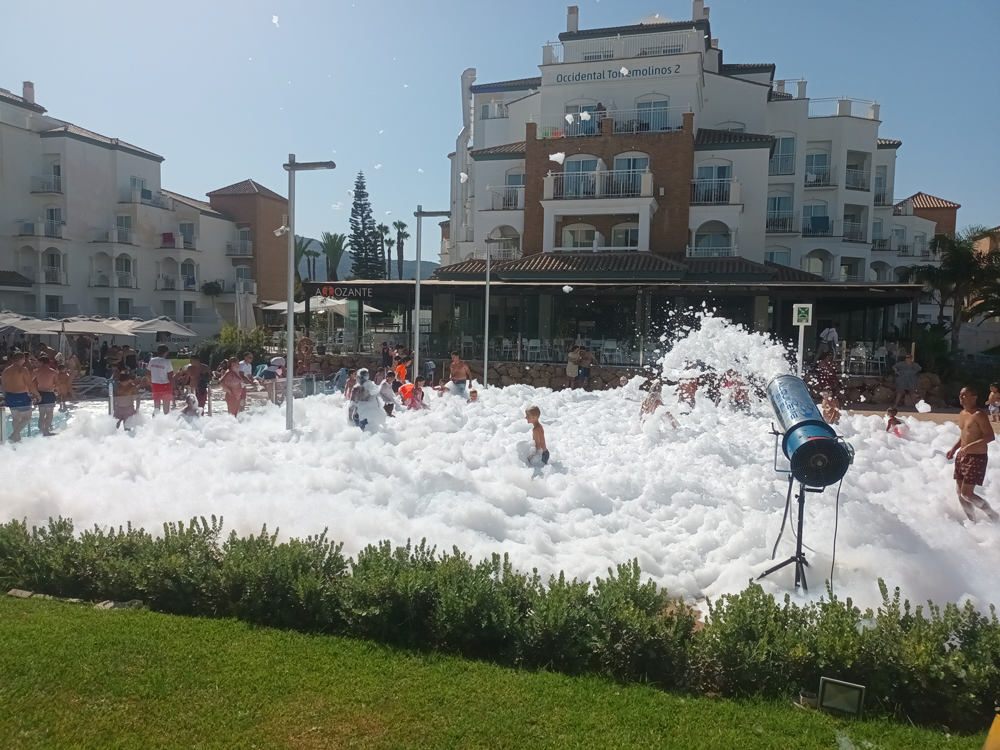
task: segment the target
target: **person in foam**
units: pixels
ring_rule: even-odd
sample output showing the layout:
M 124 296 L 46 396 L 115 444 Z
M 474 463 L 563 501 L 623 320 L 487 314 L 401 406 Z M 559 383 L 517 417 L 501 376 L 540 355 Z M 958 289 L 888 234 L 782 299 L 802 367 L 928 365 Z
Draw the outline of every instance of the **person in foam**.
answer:
M 12 430 L 9 440 L 14 443 L 21 441 L 21 432 L 30 422 L 34 401 L 40 400 L 33 378 L 25 363 L 25 357 L 23 353 L 16 351 L 10 357 L 10 363 L 0 376 L 5 404 L 12 414 Z M 0 424 L 0 430 L 4 426 Z
M 547 464 L 550 457 L 549 451 L 547 449 L 545 440 L 544 429 L 539 420 L 541 412 L 539 407 L 534 405 L 528 407 L 525 411 L 526 421 L 532 425 L 532 436 L 534 444 L 534 451 L 529 457 L 529 461 L 536 456 L 540 456 L 542 463 Z

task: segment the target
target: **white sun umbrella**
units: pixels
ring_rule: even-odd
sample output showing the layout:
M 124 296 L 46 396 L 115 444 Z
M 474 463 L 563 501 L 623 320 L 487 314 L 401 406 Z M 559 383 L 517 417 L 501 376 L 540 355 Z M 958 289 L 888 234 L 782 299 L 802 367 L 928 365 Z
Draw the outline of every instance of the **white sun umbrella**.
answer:
M 60 321 L 51 321 L 57 333 L 76 334 L 107 335 L 121 335 L 123 331 L 112 325 L 106 320 L 82 318 L 71 318 Z
M 60 329 L 51 325 L 56 321 L 45 321 L 14 314 L 0 314 L 0 334 L 5 335 L 23 333 L 30 335 L 36 334 L 41 335 L 58 334 Z
M 239 331 L 253 330 L 256 326 L 256 322 L 251 299 L 249 293 L 242 292 L 237 294 L 237 297 L 235 306 L 236 310 L 237 327 Z
M 148 320 L 130 320 L 108 321 L 116 328 L 130 336 L 137 336 L 141 334 L 152 334 L 163 333 L 176 336 L 195 336 L 196 333 L 168 317 L 162 316 Z

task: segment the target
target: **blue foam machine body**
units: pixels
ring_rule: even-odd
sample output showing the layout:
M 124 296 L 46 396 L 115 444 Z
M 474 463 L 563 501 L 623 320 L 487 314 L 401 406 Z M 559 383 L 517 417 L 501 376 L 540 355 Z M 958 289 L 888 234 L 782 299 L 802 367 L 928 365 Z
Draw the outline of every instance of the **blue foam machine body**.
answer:
M 853 459 L 852 451 L 836 434 L 832 427 L 826 422 L 810 394 L 806 385 L 800 378 L 788 374 L 773 379 L 767 387 L 767 393 L 781 432 L 781 450 L 789 461 L 792 475 L 803 484 L 812 487 L 823 487 L 837 483 L 843 478 Z

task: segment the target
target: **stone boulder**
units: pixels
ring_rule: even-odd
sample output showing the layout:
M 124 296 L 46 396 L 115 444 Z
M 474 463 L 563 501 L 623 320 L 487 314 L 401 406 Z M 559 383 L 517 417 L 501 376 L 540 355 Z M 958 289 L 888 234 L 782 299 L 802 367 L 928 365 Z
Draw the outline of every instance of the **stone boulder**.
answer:
M 892 403 L 895 399 L 895 393 L 892 389 L 882 386 L 877 386 L 873 391 L 870 399 L 873 404 L 883 405 Z

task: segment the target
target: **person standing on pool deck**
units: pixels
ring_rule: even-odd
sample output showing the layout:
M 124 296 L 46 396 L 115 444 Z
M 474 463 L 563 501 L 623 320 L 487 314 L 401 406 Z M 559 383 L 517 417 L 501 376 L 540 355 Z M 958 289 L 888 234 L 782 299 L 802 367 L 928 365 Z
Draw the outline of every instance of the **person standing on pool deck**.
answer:
M 56 403 L 56 380 L 59 372 L 52 368 L 49 357 L 44 355 L 39 358 L 39 366 L 33 374 L 37 391 L 40 398 L 38 406 L 39 410 L 38 427 L 43 436 L 53 436 L 52 425 L 53 414 Z
M 975 522 L 975 507 L 980 508 L 993 521 L 1000 521 L 1000 514 L 993 510 L 985 499 L 975 493 L 975 486 L 983 486 L 987 465 L 987 445 L 995 439 L 995 434 L 985 413 L 977 405 L 978 393 L 974 388 L 968 386 L 962 389 L 959 399 L 964 409 L 959 415 L 960 439 L 946 455 L 948 461 L 955 457 L 955 467 L 954 474 L 960 506 L 970 520 Z
M 466 363 L 461 359 L 458 351 L 454 351 L 450 353 L 451 359 L 449 376 L 454 386 L 454 395 L 459 396 L 464 399 L 467 398 L 468 387 L 471 381 L 471 373 Z
M 14 352 L 10 357 L 10 364 L 0 375 L 0 383 L 3 391 L 5 403 L 12 415 L 12 431 L 9 437 L 10 441 L 15 443 L 21 441 L 21 431 L 29 424 L 33 405 L 33 397 L 39 398 L 32 376 L 25 364 L 24 354 L 20 352 Z M 0 430 L 5 427 L 0 422 Z
M 152 358 L 148 364 L 154 409 L 154 413 L 162 405 L 163 413 L 168 415 L 173 397 L 173 388 L 174 372 L 172 362 L 165 357 L 169 350 L 166 345 L 161 345 L 156 349 L 157 356 Z

